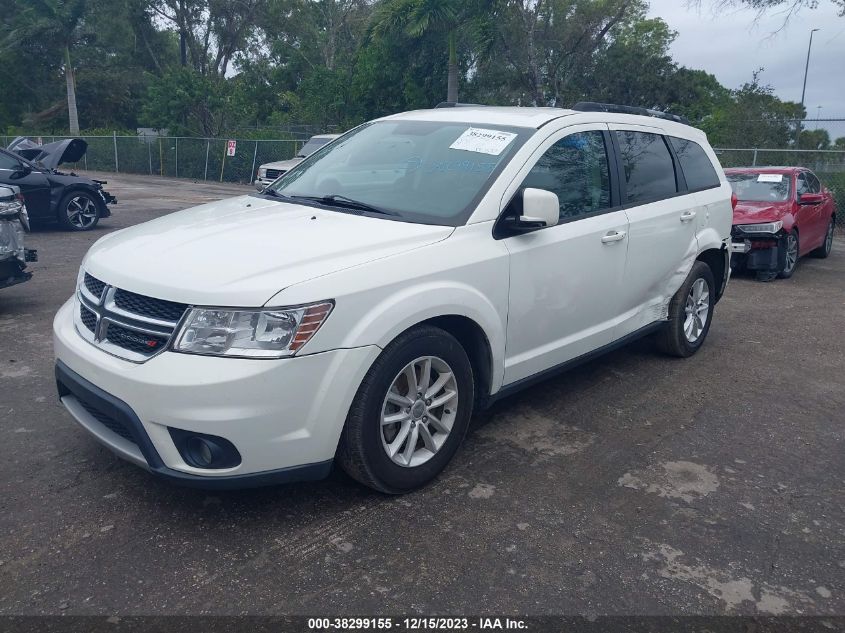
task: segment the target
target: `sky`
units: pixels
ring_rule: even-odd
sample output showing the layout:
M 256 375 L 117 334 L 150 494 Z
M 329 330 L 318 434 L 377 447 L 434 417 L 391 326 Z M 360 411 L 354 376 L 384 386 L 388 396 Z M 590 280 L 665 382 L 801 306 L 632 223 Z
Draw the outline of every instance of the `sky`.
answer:
M 733 89 L 752 79 L 753 72 L 763 66 L 761 82 L 772 86 L 777 96 L 784 100 L 800 102 L 810 29 L 821 28 L 814 36 L 806 91 L 805 104 L 809 118 L 845 118 L 845 17 L 838 17 L 836 6 L 829 0 L 820 0 L 818 9 L 802 9 L 784 24 L 786 15 L 782 9 L 771 9 L 760 17 L 756 10 L 732 8 L 716 10 L 717 0 L 701 0 L 701 8 L 688 8 L 686 0 L 651 0 L 650 16 L 662 18 L 678 35 L 670 50 L 676 63 L 710 72 L 725 86 Z M 845 136 L 845 121 L 820 124 L 827 128 L 833 138 Z

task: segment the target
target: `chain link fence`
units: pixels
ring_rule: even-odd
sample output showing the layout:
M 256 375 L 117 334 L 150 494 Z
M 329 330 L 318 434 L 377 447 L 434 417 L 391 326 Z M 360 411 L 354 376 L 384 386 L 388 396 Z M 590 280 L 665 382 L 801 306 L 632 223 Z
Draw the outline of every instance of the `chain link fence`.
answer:
M 804 167 L 810 169 L 833 194 L 837 203 L 837 223 L 840 227 L 845 226 L 845 150 L 810 150 L 714 148 L 723 168 L 734 167 L 763 167 L 786 166 Z
M 87 170 L 152 175 L 224 182 L 249 183 L 254 180 L 257 168 L 264 163 L 289 159 L 295 156 L 307 140 L 247 139 L 237 139 L 149 136 L 81 136 L 88 144 L 87 153 L 80 162 L 66 164 L 64 168 L 70 170 Z M 70 137 L 56 136 L 29 136 L 34 140 L 46 144 Z M 3 147 L 7 147 L 14 137 L 1 136 Z M 230 155 L 230 145 L 234 140 L 234 155 Z

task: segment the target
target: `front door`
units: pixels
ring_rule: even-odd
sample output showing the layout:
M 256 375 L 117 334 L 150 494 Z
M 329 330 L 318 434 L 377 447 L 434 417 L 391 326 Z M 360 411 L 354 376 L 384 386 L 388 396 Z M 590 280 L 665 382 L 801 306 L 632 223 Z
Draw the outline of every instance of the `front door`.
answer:
M 558 195 L 560 206 L 560 220 L 558 225 L 527 234 L 508 237 L 504 242 L 510 254 L 510 284 L 504 383 L 510 384 L 609 344 L 619 312 L 619 296 L 625 268 L 628 224 L 627 218 L 612 194 L 607 130 L 589 126 L 574 126 L 551 136 L 530 159 L 516 181 L 517 187 L 545 189 Z
M 50 212 L 50 185 L 45 175 L 37 170 L 32 171 L 26 175 L 21 175 L 24 165 L 21 160 L 12 154 L 4 151 L 0 151 L 0 183 L 18 186 L 25 199 L 27 210 L 31 218 L 36 220 L 46 217 Z

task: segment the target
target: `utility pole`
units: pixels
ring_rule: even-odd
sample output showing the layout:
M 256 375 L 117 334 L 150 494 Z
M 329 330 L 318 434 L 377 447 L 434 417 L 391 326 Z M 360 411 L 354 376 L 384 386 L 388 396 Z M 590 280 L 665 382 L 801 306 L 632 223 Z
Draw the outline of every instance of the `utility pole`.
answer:
M 816 28 L 811 30 L 807 56 L 806 60 L 805 69 L 802 92 L 801 103 L 802 109 L 804 105 L 806 89 L 808 71 L 813 38 L 814 33 L 821 29 Z

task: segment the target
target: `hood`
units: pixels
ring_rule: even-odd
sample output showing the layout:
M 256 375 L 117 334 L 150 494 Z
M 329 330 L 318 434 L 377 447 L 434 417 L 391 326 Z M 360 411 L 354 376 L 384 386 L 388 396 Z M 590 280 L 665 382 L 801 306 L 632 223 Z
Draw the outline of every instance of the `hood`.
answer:
M 57 169 L 62 163 L 74 163 L 82 159 L 87 150 L 87 142 L 80 138 L 66 139 L 43 145 L 39 145 L 27 137 L 16 137 L 6 149 L 13 151 L 31 162 L 38 163 L 49 169 Z
M 735 207 L 733 224 L 746 224 L 770 222 L 781 220 L 791 212 L 791 202 L 787 201 L 776 203 L 767 202 L 741 201 Z
M 251 196 L 245 196 L 203 205 L 109 234 L 92 246 L 83 264 L 87 272 L 110 284 L 141 294 L 178 302 L 202 305 L 259 307 L 286 287 L 374 260 L 402 253 L 445 239 L 455 228 L 401 222 L 297 205 Z M 315 296 L 315 300 L 333 298 Z
M 291 159 L 262 164 L 260 168 L 280 170 L 283 171 L 287 171 L 297 165 L 305 159 L 302 157 L 296 157 Z

